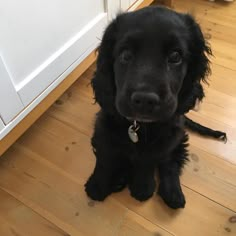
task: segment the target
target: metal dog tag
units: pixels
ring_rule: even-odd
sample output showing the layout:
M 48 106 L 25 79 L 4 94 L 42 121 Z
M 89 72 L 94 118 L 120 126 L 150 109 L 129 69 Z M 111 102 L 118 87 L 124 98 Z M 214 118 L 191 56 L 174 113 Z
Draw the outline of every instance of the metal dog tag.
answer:
M 139 140 L 138 136 L 137 131 L 139 128 L 139 124 L 138 126 L 135 120 L 134 123 L 134 124 L 129 127 L 128 132 L 129 137 L 133 143 L 137 143 Z

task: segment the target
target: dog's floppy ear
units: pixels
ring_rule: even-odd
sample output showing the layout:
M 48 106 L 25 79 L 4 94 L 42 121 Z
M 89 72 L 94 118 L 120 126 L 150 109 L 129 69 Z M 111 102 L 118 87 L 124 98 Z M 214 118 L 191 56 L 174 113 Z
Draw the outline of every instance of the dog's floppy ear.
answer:
M 182 88 L 179 94 L 179 99 L 178 112 L 182 114 L 186 113 L 190 110 L 193 109 L 197 100 L 200 101 L 204 98 L 204 91 L 201 82 L 207 82 L 207 78 L 210 73 L 210 62 L 208 56 L 212 55 L 211 49 L 204 37 L 199 25 L 198 25 L 191 15 L 186 14 L 183 15 L 187 30 L 188 30 L 188 48 L 189 52 L 188 67 L 186 76 L 184 80 Z
M 94 93 L 95 97 L 95 101 L 100 105 L 103 110 L 112 113 L 114 112 L 115 97 L 116 91 L 114 77 L 113 67 L 114 61 L 114 57 L 113 52 L 116 41 L 117 27 L 117 21 L 115 18 L 106 29 L 104 34 L 102 40 L 101 44 L 98 50 L 98 56 L 97 60 L 96 71 L 92 80 L 92 86 Z

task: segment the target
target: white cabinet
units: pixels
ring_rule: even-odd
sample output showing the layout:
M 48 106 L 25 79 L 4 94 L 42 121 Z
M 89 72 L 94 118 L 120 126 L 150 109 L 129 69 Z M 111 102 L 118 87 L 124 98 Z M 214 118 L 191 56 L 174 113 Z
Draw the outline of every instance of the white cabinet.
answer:
M 118 13 L 126 11 L 132 6 L 133 6 L 136 2 L 138 6 L 140 4 L 144 1 L 142 0 L 106 0 L 107 8 L 109 19 L 110 20 L 114 19 Z M 133 7 L 135 8 L 131 10 L 133 10 L 137 7 Z
M 1 11 L 0 18 L 0 27 L 1 31 L 0 44 L 0 52 L 12 80 L 13 84 L 25 107 L 54 81 L 73 63 L 87 51 L 93 50 L 97 45 L 98 41 L 97 37 L 100 37 L 107 19 L 103 0 L 69 0 L 36 0 L 32 1 L 28 0 L 0 0 L 0 7 Z
M 130 6 L 136 2 L 143 2 L 144 0 L 72 0 L 33 0 L 0 0 L 0 108 L 0 140 L 15 126 L 55 88 L 99 45 L 103 33 L 108 21 L 115 17 L 121 11 L 126 11 Z
M 130 5 L 130 1 L 128 0 L 121 0 L 121 9 L 124 11 L 128 9 Z
M 16 91 L 8 72 L 7 71 L 1 56 L 0 57 L 0 116 L 5 124 L 7 124 L 24 108 L 23 104 L 20 99 L 19 96 Z
M 132 5 L 138 0 L 129 0 L 130 4 L 131 5 Z
M 53 89 L 78 65 L 98 46 L 104 29 L 108 22 L 108 15 L 105 6 L 104 0 L 69 0 L 71 1 L 63 0 L 20 0 L 0 0 L 0 106 L 0 115 L 4 123 L 7 125 L 14 120 L 17 115 L 24 109 L 33 110 L 28 107 L 35 106 Z
M 121 8 L 121 10 L 125 11 L 134 4 L 134 3 L 138 1 L 139 0 L 120 0 Z
M 121 11 L 121 3 L 120 1 L 122 0 L 107 0 L 106 3 L 106 8 L 108 13 L 108 17 L 110 21 L 111 20 L 115 18 L 117 14 Z
M 5 127 L 5 126 L 1 118 L 0 116 L 0 133 L 2 129 L 3 130 Z

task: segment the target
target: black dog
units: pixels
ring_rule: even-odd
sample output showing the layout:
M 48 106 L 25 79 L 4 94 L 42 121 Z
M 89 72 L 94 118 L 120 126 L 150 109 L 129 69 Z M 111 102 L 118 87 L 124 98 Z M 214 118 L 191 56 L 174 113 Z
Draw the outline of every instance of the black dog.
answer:
M 92 140 L 92 144 L 96 158 L 96 166 L 92 175 L 86 184 L 86 191 L 89 197 L 95 200 L 103 200 L 110 194 L 124 188 L 127 184 L 133 197 L 141 201 L 151 198 L 155 190 L 155 170 L 158 171 L 160 180 L 158 192 L 169 207 L 176 208 L 185 207 L 185 199 L 181 189 L 179 177 L 184 164 L 187 159 L 187 145 L 188 137 L 184 129 L 186 125 L 204 134 L 212 134 L 207 131 L 215 132 L 186 118 L 184 114 L 193 108 L 197 99 L 201 101 L 205 95 L 201 83 L 205 81 L 210 71 L 208 56 L 212 52 L 204 38 L 199 26 L 190 15 L 177 13 L 169 9 L 158 7 L 148 7 L 136 12 L 121 14 L 108 26 L 103 37 L 98 56 L 96 73 L 92 81 L 92 85 L 95 95 L 95 99 L 101 107 L 101 111 L 97 115 L 95 130 Z M 225 133 L 218 132 L 215 136 L 220 137 Z

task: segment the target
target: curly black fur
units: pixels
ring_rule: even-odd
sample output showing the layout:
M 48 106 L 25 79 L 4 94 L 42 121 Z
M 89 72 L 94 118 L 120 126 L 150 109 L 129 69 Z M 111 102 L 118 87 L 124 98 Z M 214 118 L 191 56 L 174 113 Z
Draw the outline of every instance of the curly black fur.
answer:
M 201 83 L 206 81 L 207 76 L 210 72 L 208 56 L 211 52 L 209 45 L 205 41 L 199 26 L 190 15 L 177 13 L 169 9 L 158 7 L 149 7 L 138 11 L 119 15 L 107 28 L 102 39 L 97 62 L 97 69 L 92 82 L 96 102 L 100 105 L 101 109 L 96 118 L 95 130 L 92 140 L 92 144 L 96 158 L 96 165 L 94 171 L 85 186 L 88 196 L 95 200 L 104 200 L 111 192 L 121 191 L 127 184 L 133 197 L 141 201 L 145 200 L 152 196 L 156 187 L 154 175 L 157 169 L 160 181 L 158 192 L 169 207 L 176 208 L 185 207 L 185 199 L 181 189 L 179 176 L 187 158 L 187 145 L 188 137 L 184 129 L 185 118 L 184 114 L 193 108 L 197 99 L 202 100 L 204 96 L 203 88 Z M 133 120 L 137 120 L 140 127 L 137 133 L 140 140 L 134 144 L 130 139 L 127 132 Z

